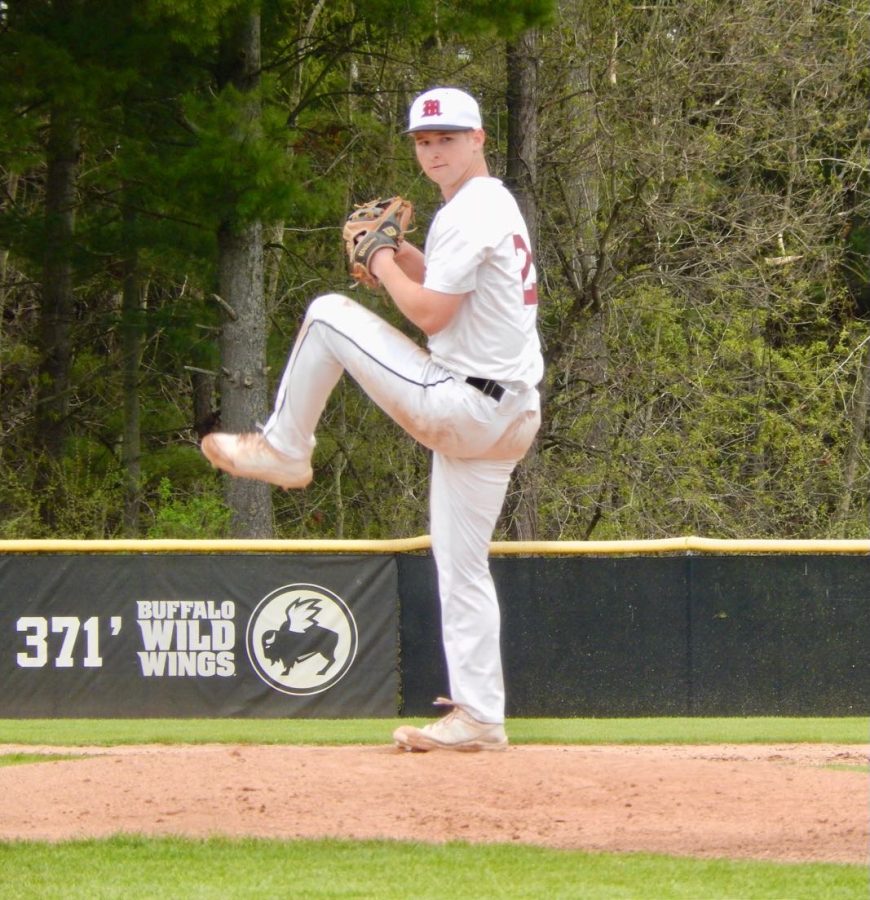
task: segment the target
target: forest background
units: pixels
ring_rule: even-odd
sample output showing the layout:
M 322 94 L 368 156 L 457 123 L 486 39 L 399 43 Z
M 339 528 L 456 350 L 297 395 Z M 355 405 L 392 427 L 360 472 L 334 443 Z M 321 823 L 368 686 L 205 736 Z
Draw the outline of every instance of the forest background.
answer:
M 535 447 L 516 472 L 497 537 L 532 539 L 625 539 L 696 534 L 714 537 L 867 537 L 870 530 L 868 424 L 870 401 L 870 0 L 464 0 L 8 0 L 0 3 L 0 538 L 227 537 L 391 538 L 427 532 L 428 453 L 413 444 L 345 378 L 333 396 L 319 430 L 313 484 L 293 493 L 220 475 L 201 457 L 197 442 L 209 429 L 248 430 L 266 418 L 291 343 L 309 301 L 323 292 L 346 291 L 420 340 L 383 297 L 352 285 L 339 233 L 352 204 L 401 192 L 415 203 L 419 238 L 439 205 L 436 189 L 419 175 L 404 127 L 412 96 L 435 84 L 459 86 L 478 96 L 484 113 L 491 170 L 514 190 L 530 223 L 539 275 L 539 321 L 546 359 L 543 424 Z

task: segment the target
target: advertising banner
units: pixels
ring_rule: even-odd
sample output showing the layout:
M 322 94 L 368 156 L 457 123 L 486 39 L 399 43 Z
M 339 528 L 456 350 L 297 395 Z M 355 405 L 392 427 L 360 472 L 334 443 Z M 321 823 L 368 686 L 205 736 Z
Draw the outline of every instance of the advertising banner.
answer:
M 442 646 L 436 571 L 431 554 L 305 552 L 158 551 L 0 553 L 0 718 L 87 717 L 354 717 L 431 716 L 433 698 L 450 693 Z M 495 557 L 491 563 L 502 610 L 502 651 L 509 716 L 867 715 L 870 690 L 870 573 L 865 556 L 838 555 Z
M 371 717 L 396 715 L 399 694 L 397 569 L 394 556 L 299 554 L 142 554 L 49 554 L 0 556 L 0 717 Z

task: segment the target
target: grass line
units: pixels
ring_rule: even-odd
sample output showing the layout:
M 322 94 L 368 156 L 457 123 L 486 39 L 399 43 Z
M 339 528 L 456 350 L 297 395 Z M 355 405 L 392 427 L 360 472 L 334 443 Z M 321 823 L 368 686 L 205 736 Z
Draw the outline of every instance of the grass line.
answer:
M 21 744 L 66 746 L 165 743 L 316 744 L 327 745 L 360 744 L 372 745 L 390 743 L 392 731 L 400 724 L 426 719 L 11 719 L 0 719 L 0 744 Z M 870 720 L 865 717 L 809 718 L 736 717 L 718 718 L 509 719 L 507 728 L 512 743 L 523 744 L 791 743 L 819 743 L 870 744 Z
M 262 839 L 148 840 L 134 836 L 100 841 L 71 842 L 55 845 L 27 842 L 0 844 L 0 862 L 6 899 L 13 900 L 85 900 L 184 897 L 198 900 L 261 897 L 312 898 L 434 898 L 541 898 L 679 898 L 775 898 L 843 900 L 868 896 L 868 875 L 865 866 L 788 864 L 714 860 L 695 860 L 648 854 L 598 854 L 523 846 L 448 844 L 434 846 L 393 842 L 307 841 L 288 842 Z
M 7 754 L 0 754 L 0 767 L 5 766 L 33 763 L 43 763 L 57 761 L 64 761 L 74 759 L 81 759 L 81 756 L 66 754 L 22 753 L 9 753 Z

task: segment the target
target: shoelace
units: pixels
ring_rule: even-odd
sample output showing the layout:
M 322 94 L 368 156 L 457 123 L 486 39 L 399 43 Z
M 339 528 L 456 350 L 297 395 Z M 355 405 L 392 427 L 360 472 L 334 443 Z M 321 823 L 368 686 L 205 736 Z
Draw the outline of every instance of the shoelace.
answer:
M 471 717 L 464 705 L 458 703 L 449 698 L 437 697 L 433 704 L 435 706 L 448 706 L 453 708 L 434 724 L 442 725 L 447 725 L 455 719 L 460 717 L 461 712 L 467 717 Z

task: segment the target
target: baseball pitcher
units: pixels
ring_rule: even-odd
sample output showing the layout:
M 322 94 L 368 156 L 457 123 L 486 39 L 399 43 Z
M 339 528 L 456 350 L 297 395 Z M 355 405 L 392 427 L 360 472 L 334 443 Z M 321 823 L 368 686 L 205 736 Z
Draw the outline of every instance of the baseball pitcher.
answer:
M 431 223 L 422 252 L 406 236 L 414 211 L 400 196 L 376 201 L 354 210 L 343 228 L 351 274 L 364 285 L 385 290 L 402 314 L 427 336 L 425 350 L 361 304 L 339 294 L 322 295 L 311 303 L 286 365 L 272 414 L 261 433 L 206 435 L 201 450 L 213 465 L 235 476 L 262 480 L 286 488 L 304 488 L 311 480 L 316 426 L 332 390 L 344 371 L 413 438 L 431 450 L 430 530 L 437 571 L 450 697 L 434 701 L 451 711 L 426 727 L 399 726 L 392 736 L 399 747 L 409 750 L 500 750 L 506 748 L 504 688 L 500 648 L 500 613 L 487 553 L 513 469 L 529 448 L 541 423 L 538 385 L 544 372 L 536 321 L 537 301 L 536 272 L 528 232 L 515 200 L 500 181 L 490 176 L 484 153 L 485 135 L 477 102 L 462 90 L 438 87 L 418 96 L 411 105 L 408 128 L 422 172 L 440 189 L 444 202 Z

